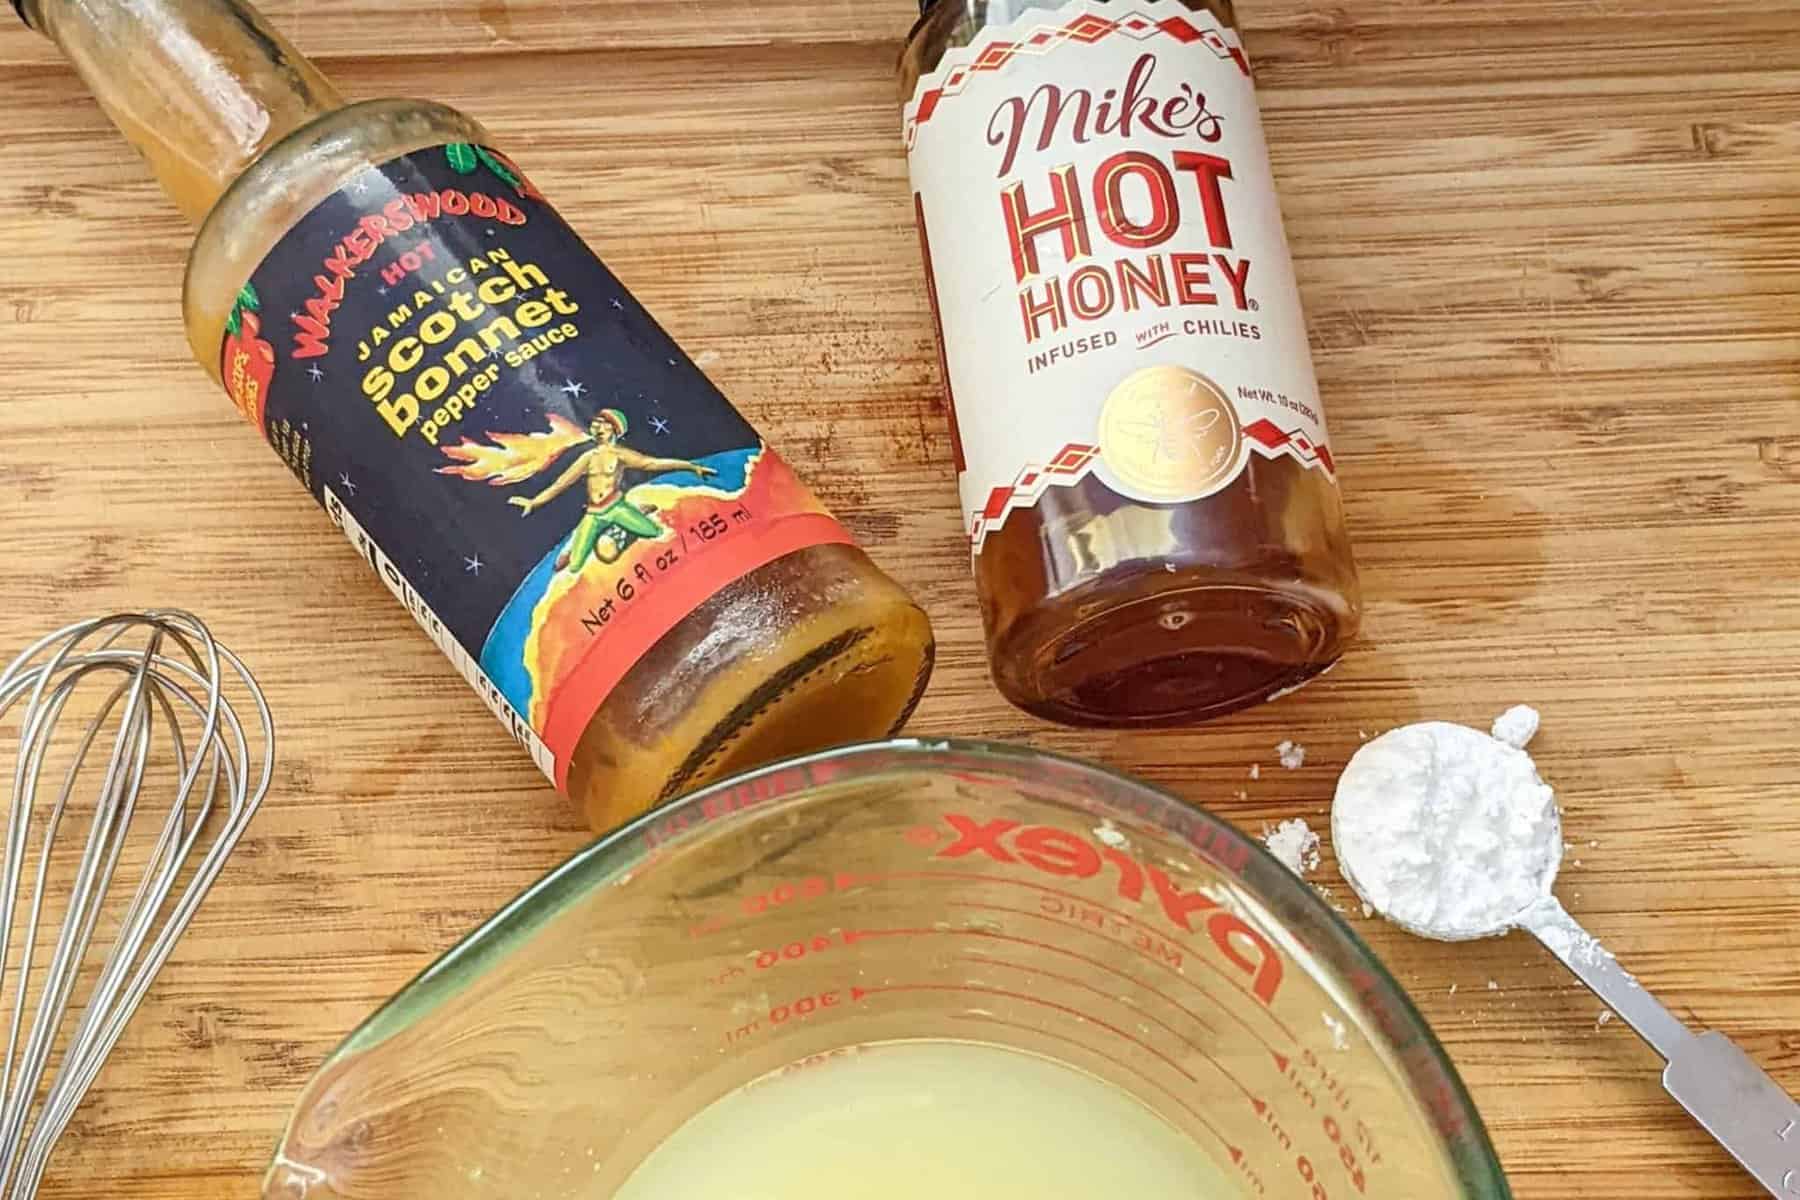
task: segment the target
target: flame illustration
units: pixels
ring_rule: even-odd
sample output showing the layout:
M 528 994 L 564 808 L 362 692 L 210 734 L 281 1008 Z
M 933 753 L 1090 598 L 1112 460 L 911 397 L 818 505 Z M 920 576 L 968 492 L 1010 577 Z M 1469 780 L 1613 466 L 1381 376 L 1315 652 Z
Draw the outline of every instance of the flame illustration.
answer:
M 496 487 L 525 482 L 547 469 L 568 450 L 591 440 L 587 432 L 559 414 L 551 413 L 549 417 L 550 429 L 544 432 L 521 434 L 490 432 L 486 434 L 494 446 L 466 438 L 459 445 L 443 447 L 444 455 L 459 464 L 437 468 L 437 473 L 458 476 L 475 481 L 485 481 Z

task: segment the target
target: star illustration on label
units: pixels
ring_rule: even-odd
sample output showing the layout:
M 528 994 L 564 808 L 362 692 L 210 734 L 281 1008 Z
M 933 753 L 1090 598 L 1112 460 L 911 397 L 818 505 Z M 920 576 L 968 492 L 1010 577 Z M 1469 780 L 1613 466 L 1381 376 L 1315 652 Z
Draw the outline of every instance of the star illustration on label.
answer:
M 316 364 L 313 364 L 309 367 L 307 372 L 312 381 L 316 383 L 322 380 L 325 376 L 325 372 Z
M 354 483 L 347 473 L 342 473 L 340 476 L 340 486 L 351 495 L 355 495 L 358 489 L 358 485 Z
M 580 398 L 587 390 L 586 385 L 579 381 L 569 380 L 559 389 L 572 398 Z
M 484 565 L 478 554 L 474 556 L 465 556 L 465 572 L 474 575 L 478 577 Z
M 651 422 L 653 430 L 660 435 L 667 435 L 671 429 L 668 421 L 661 417 L 657 416 L 652 418 Z
M 609 302 L 612 308 L 619 311 L 623 311 L 624 306 L 621 300 L 615 297 Z
M 361 195 L 366 193 L 368 185 L 366 178 L 358 177 L 350 184 L 350 189 L 354 194 Z
M 389 293 L 389 289 L 385 284 L 376 288 L 379 295 L 385 296 Z

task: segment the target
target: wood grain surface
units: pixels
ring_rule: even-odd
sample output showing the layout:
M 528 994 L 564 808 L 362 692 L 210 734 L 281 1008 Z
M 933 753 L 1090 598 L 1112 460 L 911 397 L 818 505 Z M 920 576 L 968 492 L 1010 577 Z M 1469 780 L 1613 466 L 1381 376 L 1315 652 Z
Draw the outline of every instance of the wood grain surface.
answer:
M 1787 0 L 1241 0 L 1369 597 L 1366 636 L 1331 678 L 1289 700 L 1190 732 L 1097 735 L 1050 728 L 1008 709 L 989 685 L 966 565 L 897 129 L 893 63 L 915 7 L 907 0 L 272 0 L 269 12 L 354 95 L 430 95 L 479 114 L 627 281 L 933 614 L 943 663 L 915 730 L 1014 739 L 1100 758 L 1228 815 L 1249 831 L 1292 815 L 1323 824 L 1336 774 L 1363 734 L 1426 716 L 1480 724 L 1519 699 L 1545 711 L 1539 760 L 1568 807 L 1567 903 L 1685 1019 L 1728 1031 L 1795 1092 L 1800 1085 L 1800 138 L 1800 7 Z M 293 1096 L 342 1034 L 467 929 L 585 840 L 583 828 L 188 358 L 177 303 L 189 232 L 47 45 L 11 28 L 0 33 L 0 529 L 0 649 L 9 652 L 59 622 L 123 606 L 178 605 L 202 612 L 262 677 L 282 730 L 280 770 L 268 805 L 63 1143 L 46 1196 L 202 1200 L 250 1197 Z M 1747 1200 L 1761 1193 L 1660 1094 L 1654 1057 L 1531 943 L 1434 946 L 1352 916 L 1419 1001 L 1466 1076 L 1523 1200 Z M 1282 739 L 1309 747 L 1303 770 L 1274 765 Z M 1330 858 L 1315 878 L 1353 908 Z

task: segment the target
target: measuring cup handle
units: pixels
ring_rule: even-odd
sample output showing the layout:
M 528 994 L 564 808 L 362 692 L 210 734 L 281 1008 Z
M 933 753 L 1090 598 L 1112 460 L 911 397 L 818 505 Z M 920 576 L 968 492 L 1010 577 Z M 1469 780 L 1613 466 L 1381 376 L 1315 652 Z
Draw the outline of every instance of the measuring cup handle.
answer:
M 1719 1032 L 1706 1032 L 1690 1039 L 1670 1061 L 1664 1077 L 1665 1089 L 1774 1196 L 1790 1200 L 1800 1199 L 1800 1106 L 1734 1042 Z

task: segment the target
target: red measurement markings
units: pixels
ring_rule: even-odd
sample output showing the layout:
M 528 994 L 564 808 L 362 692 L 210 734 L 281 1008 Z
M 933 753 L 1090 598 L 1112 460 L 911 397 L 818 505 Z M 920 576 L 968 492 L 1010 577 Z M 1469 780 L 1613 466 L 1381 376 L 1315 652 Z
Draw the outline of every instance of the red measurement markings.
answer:
M 864 938 L 900 936 L 967 936 L 1011 943 L 1062 956 L 1117 977 L 1135 989 L 1161 999 L 1208 1032 L 1216 1035 L 1217 1031 L 1211 1023 L 1164 992 L 1139 980 L 1115 966 L 1059 945 L 1017 935 L 982 929 L 954 929 L 919 928 L 911 929 L 855 931 L 845 933 L 846 940 L 851 943 Z
M 941 879 L 984 884 L 996 884 L 1024 888 L 1042 895 L 1054 896 L 1068 902 L 1103 914 L 1122 925 L 1156 938 L 1161 938 L 1161 932 L 1133 915 L 1094 902 L 1087 896 L 1032 881 L 1001 876 L 951 871 L 914 871 L 874 874 L 856 877 L 859 883 L 872 884 L 892 881 Z M 1236 978 L 1205 954 L 1194 953 L 1187 947 L 1192 958 L 1228 984 L 1233 995 L 1245 995 Z M 1299 1039 L 1280 1017 L 1260 1003 L 1256 1008 L 1267 1016 L 1292 1043 L 1299 1044 Z M 1007 911 L 1035 917 L 1043 915 L 1024 910 L 1008 909 L 992 906 L 998 911 Z M 1189 979 L 1190 985 L 1205 991 L 1197 982 Z M 1182 971 L 1175 971 L 1184 979 L 1188 978 Z
M 1301 1061 L 1317 1074 L 1321 1088 L 1332 1100 L 1340 1112 L 1348 1116 L 1353 1114 L 1353 1103 L 1346 1086 L 1331 1070 L 1327 1064 L 1310 1047 L 1302 1050 Z
M 1328 1115 L 1324 1118 L 1327 1132 L 1338 1152 L 1353 1185 L 1359 1193 L 1366 1192 L 1365 1161 L 1369 1167 L 1379 1167 L 1383 1161 L 1372 1132 L 1356 1114 L 1354 1099 L 1344 1081 L 1309 1047 L 1301 1052 L 1300 1063 L 1315 1073 L 1319 1086 L 1345 1120 L 1353 1124 L 1348 1131 L 1336 1117 Z
M 1300 1072 L 1292 1057 L 1271 1050 L 1271 1055 L 1279 1073 L 1291 1086 L 1296 1095 L 1311 1109 L 1318 1109 L 1318 1098 L 1302 1079 Z
M 1040 909 L 1047 915 L 1063 918 L 1071 922 L 1108 930 L 1120 938 L 1130 940 L 1139 951 L 1147 956 L 1161 958 L 1178 968 L 1185 966 L 1186 956 L 1184 948 L 1179 944 L 1147 931 L 1134 929 L 1128 924 L 1091 905 L 1067 902 L 1055 896 L 1039 896 Z
M 1384 1160 L 1375 1142 L 1373 1133 L 1362 1119 L 1358 1118 L 1355 1122 L 1355 1137 L 1371 1167 L 1380 1167 Z
M 1055 895 L 1106 915 L 1124 925 L 1155 932 L 1130 913 L 1095 902 L 1091 897 L 1029 880 L 1002 875 L 947 870 L 880 873 L 863 877 L 863 881 L 869 883 L 912 880 L 942 880 L 1015 886 L 1046 894 Z
M 1303 1183 L 1310 1185 L 1310 1200 L 1329 1200 L 1329 1193 L 1318 1177 L 1317 1169 L 1308 1156 L 1301 1154 L 1295 1160 L 1295 1169 Z
M 736 965 L 732 965 L 725 968 L 717 975 L 712 977 L 710 982 L 717 986 L 722 987 L 730 985 L 735 980 L 739 979 L 747 974 L 745 968 Z
M 1266 1194 L 1266 1185 L 1249 1161 L 1249 1157 L 1240 1149 L 1233 1147 L 1230 1151 L 1233 1164 L 1244 1177 L 1246 1185 L 1258 1196 Z
M 1046 970 L 1040 967 L 972 954 L 961 954 L 958 959 L 988 966 L 1015 969 L 1084 990 L 1104 1000 L 1125 1004 L 1124 1000 L 1118 996 L 1071 977 Z M 1255 1101 L 1254 1096 L 1246 1086 L 1221 1063 L 1202 1047 L 1182 1034 L 1171 1025 L 1133 1005 L 1127 1005 L 1133 1012 L 1163 1029 L 1192 1052 L 1197 1057 L 1207 1062 L 1250 1100 Z
M 820 899 L 855 887 L 910 880 L 926 881 L 939 880 L 1020 887 L 1076 905 L 1085 913 L 1099 913 L 1141 937 L 1146 954 L 1158 948 L 1166 955 L 1168 944 L 1161 931 L 1129 913 L 1092 901 L 1088 896 L 1028 880 L 970 872 L 935 870 L 866 874 L 815 875 L 740 899 L 738 912 L 714 914 L 690 928 L 689 937 L 699 939 L 717 931 L 734 921 L 752 920 L 768 912 L 791 905 Z M 1255 991 L 1266 1004 L 1279 980 L 1281 963 L 1272 946 L 1240 918 L 1196 893 L 1190 899 L 1197 906 L 1203 899 L 1208 909 L 1207 935 L 1218 952 L 1231 959 L 1235 965 L 1254 975 Z M 1242 994 L 1241 982 L 1206 954 L 1182 948 L 1215 975 L 1226 981 L 1234 994 Z M 1260 944 L 1266 957 L 1259 963 L 1252 963 L 1232 941 L 1234 934 Z M 1263 1010 L 1291 1043 L 1298 1041 L 1290 1027 L 1265 1006 Z M 1136 879 L 1136 887 L 1142 891 L 1142 879 Z
M 828 990 L 801 997 L 789 1003 L 773 1006 L 769 1013 L 770 1024 L 779 1025 L 794 1019 L 803 1019 L 821 1011 L 835 1007 L 840 1003 L 840 991 Z
M 715 914 L 690 927 L 688 933 L 690 940 L 697 940 L 713 933 L 725 927 L 728 922 L 725 917 Z
M 1292 1153 L 1295 1145 L 1292 1135 L 1281 1123 L 1275 1109 L 1263 1100 L 1252 1100 L 1256 1114 L 1267 1128 L 1276 1144 L 1283 1153 Z
M 1334 1117 L 1327 1115 L 1323 1118 L 1323 1128 L 1337 1150 L 1350 1182 L 1359 1194 L 1367 1194 L 1366 1173 L 1360 1164 L 1354 1149 L 1350 1144 L 1344 1130 Z
M 1368 1017 L 1399 1050 L 1399 1056 L 1406 1066 L 1434 1124 L 1446 1141 L 1457 1142 L 1468 1136 L 1466 1111 L 1461 1090 L 1443 1059 L 1434 1052 L 1429 1038 L 1420 1036 L 1411 1025 L 1411 1007 L 1385 976 L 1371 971 L 1359 970 L 1351 973 L 1349 983 Z
M 871 881 L 870 877 L 844 872 L 831 875 L 815 875 L 781 883 L 768 890 L 742 897 L 735 910 L 715 913 L 689 928 L 689 938 L 696 939 L 707 936 L 737 921 L 754 919 L 767 913 L 799 903 L 806 903 L 827 897 Z
M 1141 958 L 1173 975 L 1201 994 L 1221 1012 L 1238 1024 L 1264 1048 L 1273 1051 L 1274 1047 L 1241 1015 L 1230 1004 L 1223 1003 L 1204 985 L 1173 965 L 1153 956 L 1145 955 Z M 947 903 L 983 911 L 1001 912 L 1048 922 L 1060 928 L 1074 928 L 1112 942 L 1111 937 L 1104 931 L 1041 912 L 958 898 Z M 1253 1004 L 1257 1011 L 1261 1011 L 1291 1040 L 1296 1040 L 1286 1025 L 1272 1013 Z M 1231 996 L 1243 1000 L 1249 999 L 1235 988 L 1231 988 Z M 1209 963 L 1215 971 L 1223 971 Z
M 753 960 L 756 970 L 767 970 L 786 962 L 795 961 L 851 943 L 851 934 L 835 933 L 819 934 L 789 942 L 779 947 L 759 952 Z
M 952 1013 L 954 1019 L 1009 1028 L 1074 1047 L 1096 1058 L 1111 1062 L 1118 1062 L 1103 1051 L 1091 1046 L 1072 1036 L 985 1013 Z M 1198 1126 L 1206 1131 L 1236 1162 L 1244 1159 L 1243 1151 L 1232 1145 L 1216 1127 L 1175 1090 L 1139 1069 L 1126 1064 L 1119 1065 L 1167 1097 L 1191 1117 Z M 1258 1180 L 1255 1185 L 1258 1195 L 1264 1191 Z
M 827 1065 L 832 1062 L 857 1056 L 862 1051 L 856 1046 L 845 1046 L 807 1056 L 789 1064 L 770 1074 L 754 1080 L 746 1086 L 746 1090 L 751 1090 L 779 1079 Z
M 1294 1154 L 1296 1145 L 1294 1136 L 1281 1122 L 1273 1107 L 1261 1101 L 1255 1101 L 1254 1106 L 1280 1152 L 1284 1154 Z M 1310 1194 L 1317 1200 L 1327 1200 L 1323 1182 L 1319 1180 L 1316 1166 L 1306 1154 L 1298 1154 L 1294 1161 L 1296 1170 L 1311 1188 Z M 1326 1131 L 1342 1158 L 1346 1148 L 1341 1141 L 1342 1131 L 1329 1115 L 1326 1119 Z M 1359 1193 L 1366 1194 L 1366 1181 L 1359 1168 L 1351 1173 L 1351 1181 Z M 1354 1156 L 1346 1160 L 1347 1167 L 1353 1165 Z
M 844 999 L 841 990 L 832 989 L 807 994 L 794 1000 L 771 1006 L 762 1019 L 748 1022 L 741 1026 L 725 1030 L 723 1040 L 727 1046 L 735 1045 L 761 1033 L 770 1027 L 783 1025 L 795 1020 L 802 1020 L 821 1012 L 839 1007 Z

